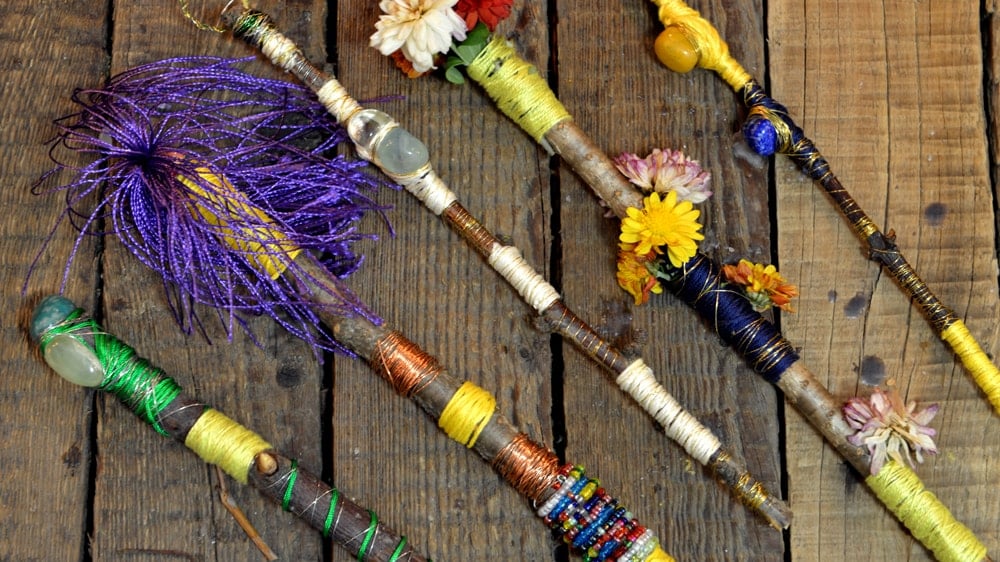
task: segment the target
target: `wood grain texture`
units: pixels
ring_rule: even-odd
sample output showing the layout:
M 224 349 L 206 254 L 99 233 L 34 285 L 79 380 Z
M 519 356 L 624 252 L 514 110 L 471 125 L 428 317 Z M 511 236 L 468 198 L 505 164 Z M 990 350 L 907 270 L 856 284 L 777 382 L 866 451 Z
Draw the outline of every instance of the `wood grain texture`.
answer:
M 997 281 L 994 222 L 983 111 L 983 72 L 978 8 L 969 3 L 944 5 L 901 2 L 779 2 L 770 4 L 770 73 L 776 98 L 783 100 L 829 160 L 849 191 L 885 231 L 894 230 L 901 249 L 931 288 L 960 317 L 991 354 L 997 347 Z M 779 257 L 786 274 L 801 283 L 800 313 L 783 319 L 783 327 L 836 397 L 870 393 L 864 382 L 877 375 L 893 381 L 907 400 L 941 403 L 942 409 L 934 423 L 941 452 L 917 471 L 929 488 L 996 553 L 1000 502 L 995 495 L 1000 475 L 989 459 L 1000 447 L 997 419 L 969 377 L 889 277 L 865 259 L 863 248 L 823 194 L 782 162 L 777 167 Z M 787 417 L 790 497 L 797 515 L 790 548 L 795 559 L 838 560 L 859 556 L 879 560 L 928 560 L 929 554 L 915 543 L 796 416 Z
M 337 76 L 354 96 L 384 110 L 429 145 L 433 165 L 471 211 L 559 287 L 571 307 L 620 346 L 644 356 L 666 388 L 720 437 L 772 491 L 786 490 L 795 520 L 784 538 L 737 503 L 618 389 L 596 363 L 535 327 L 534 314 L 461 239 L 406 192 L 382 192 L 395 237 L 375 218 L 362 226 L 383 239 L 362 244 L 368 261 L 347 283 L 372 309 L 440 359 L 450 372 L 495 392 L 502 412 L 528 434 L 580 463 L 651 526 L 677 560 L 925 560 L 930 558 L 809 426 L 682 304 L 664 295 L 639 308 L 613 282 L 617 227 L 573 173 L 547 156 L 473 85 L 453 86 L 433 76 L 410 81 L 368 45 L 379 7 L 369 0 L 262 0 L 254 5 L 272 15 L 285 33 Z M 119 405 L 67 385 L 45 369 L 25 332 L 32 303 L 58 288 L 74 232 L 60 227 L 23 296 L 17 291 L 63 205 L 59 196 L 32 197 L 29 187 L 50 164 L 45 146 L 53 119 L 72 111 L 71 89 L 102 84 L 109 74 L 166 57 L 193 55 L 250 56 L 252 49 L 226 36 L 195 30 L 172 2 L 11 0 L 0 9 L 0 33 L 7 50 L 0 63 L 0 162 L 8 188 L 0 191 L 0 270 L 4 283 L 5 378 L 0 390 L 0 467 L 0 560 L 258 560 L 260 555 L 218 503 L 214 472 L 178 444 L 157 435 Z M 661 27 L 649 2 L 519 0 L 500 29 L 550 80 L 579 125 L 609 154 L 679 147 L 712 171 L 715 196 L 704 206 L 705 250 L 722 262 L 775 260 L 802 292 L 795 315 L 782 314 L 781 327 L 809 365 L 839 399 L 871 391 L 863 382 L 884 373 L 910 399 L 943 405 L 935 421 L 941 453 L 917 469 L 927 485 L 998 555 L 1000 425 L 969 377 L 894 283 L 864 256 L 863 247 L 823 194 L 780 158 L 772 164 L 744 156 L 735 137 L 741 117 L 737 99 L 724 83 L 705 71 L 674 75 L 655 62 L 651 46 Z M 886 230 L 893 229 L 902 250 L 941 299 L 956 310 L 991 355 L 999 348 L 996 222 L 990 171 L 996 168 L 996 40 L 995 6 L 968 3 L 789 0 L 698 0 L 691 3 L 718 26 L 734 54 L 786 104 L 864 208 Z M 212 343 L 180 333 L 165 303 L 159 281 L 112 240 L 100 255 L 87 240 L 67 281 L 67 296 L 102 313 L 107 327 L 175 377 L 187 390 L 249 426 L 362 504 L 436 560 L 563 560 L 529 505 L 474 454 L 448 439 L 416 405 L 400 397 L 362 361 L 341 356 L 317 357 L 266 318 L 250 322 L 263 346 L 208 322 Z M 229 482 L 228 489 L 281 559 L 345 562 L 356 559 L 254 492 Z M 282 76 L 260 57 L 245 68 L 256 75 Z M 196 0 L 193 13 L 208 14 L 214 0 Z
M 1 192 L 4 219 L 0 221 L 0 277 L 2 283 L 4 379 L 0 387 L 0 459 L 5 475 L 0 491 L 0 560 L 78 560 L 86 550 L 87 489 L 93 451 L 89 433 L 93 417 L 93 395 L 54 376 L 40 360 L 27 332 L 33 304 L 45 295 L 60 290 L 64 261 L 75 238 L 67 223 L 57 230 L 46 253 L 41 256 L 24 296 L 21 292 L 31 265 L 60 213 L 60 197 L 32 197 L 30 188 L 51 165 L 45 144 L 53 134 L 51 121 L 72 110 L 66 94 L 82 81 L 106 72 L 106 9 L 82 1 L 64 3 L 58 13 L 39 3 L 6 3 L 0 10 L 0 36 L 6 46 L 0 61 L 0 95 L 0 168 L 5 184 Z M 95 247 L 89 240 L 79 249 L 78 262 L 67 280 L 67 295 L 86 306 L 92 302 L 97 280 L 93 268 Z M 44 183 L 44 188 L 59 185 L 56 181 Z

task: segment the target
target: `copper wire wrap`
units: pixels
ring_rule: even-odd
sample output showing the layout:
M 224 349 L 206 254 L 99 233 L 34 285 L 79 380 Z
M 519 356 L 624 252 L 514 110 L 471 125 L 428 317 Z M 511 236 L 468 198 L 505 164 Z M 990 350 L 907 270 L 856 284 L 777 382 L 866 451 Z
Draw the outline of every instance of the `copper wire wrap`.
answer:
M 524 433 L 520 433 L 499 451 L 491 463 L 495 470 L 512 486 L 525 497 L 535 502 L 543 501 L 552 488 L 552 484 L 557 480 L 560 463 L 555 454 L 529 438 Z
M 442 214 L 446 222 L 467 241 L 472 245 L 475 250 L 484 256 L 489 256 L 494 246 L 500 244 L 499 240 L 466 209 L 457 201 L 450 204 Z
M 424 351 L 397 331 L 391 331 L 385 336 L 379 339 L 370 362 L 376 369 L 393 387 L 400 395 L 410 398 L 424 389 L 436 379 L 443 369 L 436 359 Z

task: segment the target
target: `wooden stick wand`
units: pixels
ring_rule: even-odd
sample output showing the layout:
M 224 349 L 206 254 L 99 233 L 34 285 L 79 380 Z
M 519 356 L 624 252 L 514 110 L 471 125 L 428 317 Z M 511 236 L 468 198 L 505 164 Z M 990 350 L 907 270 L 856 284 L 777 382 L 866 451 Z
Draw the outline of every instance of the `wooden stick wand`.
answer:
M 869 256 L 886 270 L 921 311 L 939 337 L 948 344 L 959 358 L 996 412 L 1000 415 L 1000 371 L 957 315 L 937 298 L 898 248 L 893 233 L 885 234 L 857 203 L 832 171 L 829 164 L 815 145 L 792 119 L 785 107 L 770 97 L 763 88 L 729 53 L 728 47 L 712 24 L 682 0 L 651 0 L 658 8 L 658 15 L 665 28 L 655 42 L 656 55 L 664 65 L 677 72 L 687 72 L 698 66 L 714 71 L 740 95 L 749 114 L 742 131 L 751 148 L 761 156 L 783 153 L 799 166 L 801 172 L 810 178 L 829 195 L 832 201 L 862 241 L 867 245 Z
M 655 379 L 652 369 L 641 359 L 630 359 L 604 339 L 568 307 L 554 288 L 522 258 L 517 248 L 503 244 L 465 208 L 432 169 L 425 145 L 401 128 L 390 116 L 380 111 L 362 108 L 334 77 L 319 69 L 309 61 L 293 42 L 279 32 L 270 17 L 260 11 L 224 12 L 223 21 L 234 33 L 260 49 L 278 66 L 292 73 L 315 92 L 336 119 L 347 127 L 362 156 L 379 166 L 388 176 L 402 185 L 464 238 L 552 327 L 615 375 L 614 381 L 663 426 L 666 433 L 726 485 L 737 498 L 760 514 L 775 528 L 787 528 L 791 514 L 786 504 L 772 494 L 747 471 L 746 467 L 724 448 L 718 438 L 687 411 Z
M 40 347 L 43 358 L 55 372 L 70 382 L 110 393 L 161 434 L 181 442 L 208 463 L 215 465 L 242 484 L 248 484 L 289 512 L 297 516 L 363 561 L 420 562 L 430 560 L 415 551 L 405 536 L 401 536 L 379 521 L 375 513 L 358 505 L 308 471 L 298 466 L 298 462 L 277 452 L 260 436 L 186 393 L 176 382 L 136 353 L 132 348 L 104 330 L 70 301 L 62 296 L 49 296 L 38 303 L 32 316 L 31 335 Z
M 675 269 L 668 286 L 695 308 L 709 325 L 741 352 L 756 371 L 781 389 L 788 400 L 860 474 L 869 474 L 869 452 L 850 443 L 846 436 L 852 432 L 842 414 L 840 405 L 823 385 L 798 359 L 791 346 L 772 325 L 757 313 L 741 297 L 732 302 L 732 291 L 719 289 L 718 266 L 700 253 Z M 580 175 L 619 218 L 625 218 L 630 210 L 643 209 L 646 198 L 619 173 L 614 164 L 576 124 L 534 67 L 522 59 L 505 39 L 495 36 L 468 65 L 468 76 L 481 85 L 504 113 L 544 146 L 558 154 Z M 905 465 L 892 461 L 877 474 L 864 479 L 882 503 L 930 550 L 941 560 L 988 560 L 986 548 L 970 530 L 955 519 L 945 506 L 925 489 L 919 478 Z M 722 315 L 720 302 L 732 310 Z

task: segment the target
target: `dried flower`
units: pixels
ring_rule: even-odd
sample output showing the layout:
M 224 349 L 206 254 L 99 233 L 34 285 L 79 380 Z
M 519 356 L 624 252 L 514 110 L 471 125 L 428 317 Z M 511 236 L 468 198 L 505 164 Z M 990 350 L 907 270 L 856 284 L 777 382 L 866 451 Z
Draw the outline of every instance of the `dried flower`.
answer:
M 673 267 L 679 267 L 697 253 L 697 242 L 705 237 L 699 232 L 701 225 L 697 220 L 701 212 L 693 208 L 691 201 L 678 201 L 677 193 L 671 190 L 662 201 L 658 192 L 653 192 L 643 200 L 644 208 L 641 210 L 631 207 L 627 209 L 627 216 L 622 220 L 619 240 L 627 245 L 627 249 L 640 256 L 646 255 L 652 252 L 663 253 L 662 246 L 667 246 L 667 255 Z
M 412 63 L 415 72 L 422 73 L 434 68 L 434 55 L 446 53 L 449 49 L 453 40 L 464 40 L 466 30 L 465 23 L 452 8 L 458 0 L 382 0 L 378 6 L 384 13 L 376 24 L 376 32 L 370 37 L 370 45 L 376 48 L 384 55 L 390 55 L 397 50 L 401 50 L 406 59 Z
M 773 265 L 757 264 L 743 259 L 736 265 L 723 265 L 723 274 L 731 282 L 744 287 L 745 292 L 754 309 L 759 312 L 767 310 L 773 305 L 787 312 L 795 312 L 790 304 L 792 298 L 798 296 L 798 291 L 796 286 L 787 282 Z
M 656 277 L 652 275 L 647 266 L 655 256 L 655 252 L 644 256 L 636 255 L 628 246 L 623 244 L 618 257 L 618 270 L 616 275 L 619 285 L 634 297 L 636 306 L 647 302 L 651 294 L 662 294 L 663 289 Z
M 937 449 L 933 439 L 937 431 L 927 426 L 940 408 L 936 403 L 916 413 L 916 402 L 912 401 L 904 405 L 902 398 L 893 386 L 887 392 L 877 388 L 868 400 L 856 397 L 850 399 L 843 409 L 847 423 L 858 432 L 848 437 L 848 441 L 857 446 L 867 446 L 871 457 L 871 475 L 877 474 L 889 457 L 902 464 L 904 456 L 909 465 L 915 466 L 909 450 L 913 450 L 917 462 L 923 462 L 923 453 L 936 454 Z
M 644 159 L 634 154 L 624 153 L 614 159 L 616 167 L 633 183 L 647 192 L 655 191 L 661 193 L 676 191 L 680 201 L 689 201 L 696 204 L 706 200 L 713 194 L 709 189 L 711 174 L 702 168 L 697 161 L 689 159 L 680 151 L 654 149 L 652 153 Z
M 467 30 L 472 30 L 480 20 L 490 31 L 494 31 L 498 23 L 510 16 L 513 0 L 459 0 L 454 10 L 465 22 Z

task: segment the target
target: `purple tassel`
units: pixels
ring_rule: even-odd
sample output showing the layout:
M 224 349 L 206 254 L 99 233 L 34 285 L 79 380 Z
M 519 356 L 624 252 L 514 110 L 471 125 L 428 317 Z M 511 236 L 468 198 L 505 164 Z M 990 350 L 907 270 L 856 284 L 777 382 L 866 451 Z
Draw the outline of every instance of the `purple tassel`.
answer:
M 67 207 L 64 216 L 81 232 L 67 263 L 64 281 L 84 235 L 115 234 L 140 261 L 162 275 L 168 303 L 186 334 L 195 327 L 205 333 L 193 303 L 213 306 L 231 339 L 234 325 L 247 327 L 245 316 L 266 314 L 317 348 L 347 351 L 318 329 L 319 321 L 308 298 L 298 292 L 306 274 L 292 261 L 283 275 L 271 277 L 247 244 L 257 240 L 276 261 L 289 262 L 278 243 L 297 247 L 317 256 L 337 280 L 358 269 L 363 259 L 352 251 L 352 242 L 374 236 L 357 232 L 357 223 L 366 211 L 384 212 L 367 194 L 386 184 L 362 171 L 367 164 L 332 153 L 347 136 L 306 89 L 287 82 L 258 78 L 235 69 L 234 64 L 254 59 L 176 58 L 141 66 L 113 77 L 105 88 L 75 91 L 72 99 L 83 109 L 56 122 L 60 132 L 50 151 L 58 166 L 43 178 L 70 167 L 57 157 L 60 150 L 68 149 L 89 155 L 94 161 L 75 171 L 73 181 L 50 191 L 64 191 Z M 356 297 L 335 281 L 311 280 L 339 299 L 336 311 L 377 320 Z M 199 208 L 225 218 L 222 225 L 204 219 Z M 97 205 L 84 205 L 96 195 Z

